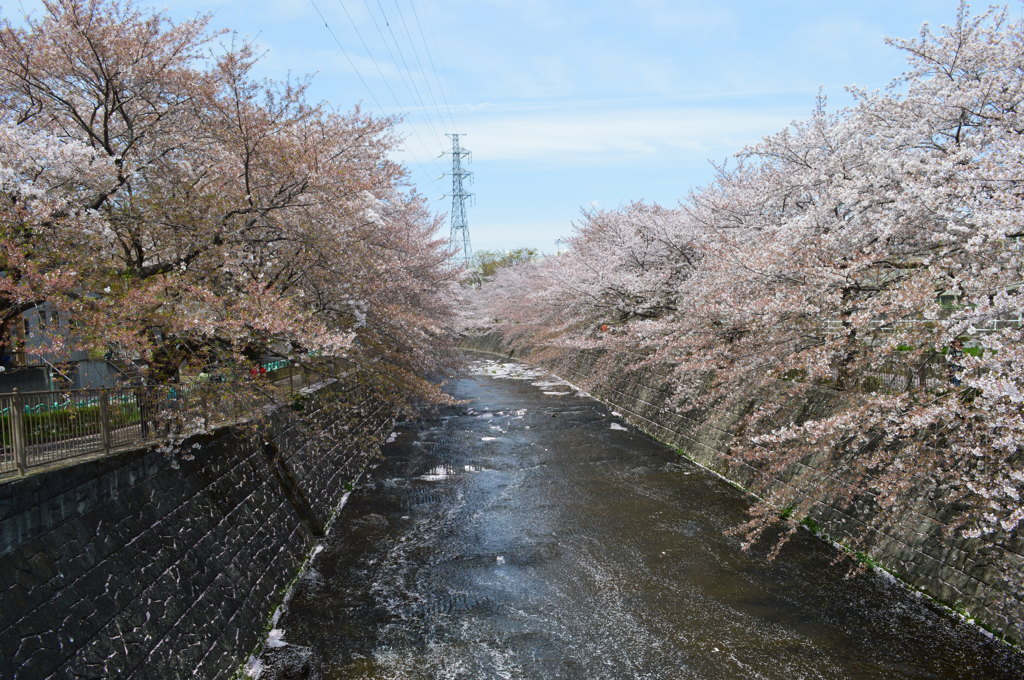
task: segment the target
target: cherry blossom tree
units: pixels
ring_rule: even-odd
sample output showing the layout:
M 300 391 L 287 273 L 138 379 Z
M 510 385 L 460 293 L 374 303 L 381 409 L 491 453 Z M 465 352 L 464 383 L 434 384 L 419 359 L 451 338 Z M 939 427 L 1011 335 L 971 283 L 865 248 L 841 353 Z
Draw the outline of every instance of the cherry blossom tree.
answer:
M 241 373 L 270 354 L 291 358 L 340 357 L 356 362 L 395 393 L 395 379 L 416 394 L 439 395 L 424 378 L 448 362 L 442 321 L 448 314 L 446 252 L 423 199 L 407 186 L 404 169 L 388 158 L 398 143 L 392 119 L 373 117 L 357 109 L 341 114 L 306 99 L 306 81 L 264 82 L 252 76 L 256 58 L 250 44 L 219 41 L 206 16 L 175 24 L 160 14 L 147 14 L 130 2 L 107 0 L 48 0 L 40 17 L 0 25 L 0 141 L 3 163 L 3 282 L 0 288 L 0 324 L 10 324 L 22 310 L 46 300 L 75 319 L 77 341 L 94 348 L 119 347 L 142 358 L 153 382 L 177 381 L 182 371 L 214 366 Z
M 910 489 L 934 488 L 967 510 L 953 523 L 970 536 L 994 536 L 1016 531 L 1024 515 L 1019 498 L 1024 490 L 1021 350 L 1022 214 L 1024 103 L 1024 25 L 996 9 L 974 16 L 962 5 L 954 25 L 890 43 L 907 54 L 910 69 L 883 92 L 854 91 L 855 105 L 832 113 L 822 98 L 812 116 L 738 153 L 713 182 L 670 209 L 640 204 L 585 214 L 567 253 L 502 273 L 480 291 L 481 318 L 522 348 L 601 348 L 610 356 L 631 356 L 633 365 L 671 365 L 680 409 L 724 403 L 736 394 L 782 394 L 748 413 L 729 454 L 774 478 L 818 451 L 831 449 L 840 453 L 845 467 L 810 494 L 765 482 L 750 526 L 752 538 L 790 507 L 789 522 L 801 519 L 819 495 L 872 505 L 877 525 L 894 520 Z M 822 390 L 835 394 L 836 409 L 828 415 L 793 414 L 787 406 Z M 622 361 L 604 361 L 597 370 L 622 370 Z

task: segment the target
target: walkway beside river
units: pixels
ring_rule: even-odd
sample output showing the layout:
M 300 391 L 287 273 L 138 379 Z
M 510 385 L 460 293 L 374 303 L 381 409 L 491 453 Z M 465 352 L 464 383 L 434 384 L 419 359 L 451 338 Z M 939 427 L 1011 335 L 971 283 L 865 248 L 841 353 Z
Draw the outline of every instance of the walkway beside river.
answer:
M 452 393 L 465 404 L 444 410 L 435 420 L 402 424 L 379 465 L 361 482 L 299 583 L 261 658 L 253 666 L 264 680 L 277 677 L 342 678 L 590 679 L 905 678 L 1024 678 L 1022 657 L 875 573 L 847 580 L 848 564 L 834 564 L 834 549 L 802 531 L 772 563 L 765 560 L 768 545 L 741 552 L 739 540 L 722 533 L 743 520 L 746 501 L 740 492 L 623 423 L 600 404 L 555 379 L 524 366 L 474 355 L 471 375 L 452 384 Z

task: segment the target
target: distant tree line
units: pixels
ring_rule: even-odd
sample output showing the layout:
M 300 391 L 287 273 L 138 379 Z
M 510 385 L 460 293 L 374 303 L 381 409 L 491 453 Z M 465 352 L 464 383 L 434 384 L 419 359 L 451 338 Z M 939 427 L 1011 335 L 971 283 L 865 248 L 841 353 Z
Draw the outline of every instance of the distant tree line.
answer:
M 519 248 L 499 251 L 487 250 L 476 251 L 473 255 L 468 267 L 466 282 L 477 283 L 491 279 L 503 268 L 534 261 L 541 256 L 536 248 Z

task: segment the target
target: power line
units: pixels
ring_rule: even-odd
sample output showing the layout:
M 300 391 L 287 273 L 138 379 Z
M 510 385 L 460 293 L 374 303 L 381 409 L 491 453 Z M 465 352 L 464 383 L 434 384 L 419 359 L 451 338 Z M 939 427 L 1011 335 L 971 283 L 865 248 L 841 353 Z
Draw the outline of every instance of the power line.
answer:
M 393 0 L 396 9 L 401 20 L 406 37 L 417 63 L 419 73 L 423 74 L 426 87 L 434 108 L 441 119 L 442 127 L 444 123 L 443 114 L 435 96 L 429 77 L 426 77 L 427 72 L 420 57 L 420 54 L 416 47 L 398 0 Z
M 426 50 L 433 74 L 443 101 L 445 105 L 450 123 L 453 130 L 457 128 L 452 110 L 449 104 L 450 100 L 450 92 L 446 95 L 446 90 L 439 75 L 430 45 L 427 39 L 415 4 L 415 0 L 410 0 L 410 3 L 421 39 Z
M 374 102 L 379 110 L 384 111 L 384 108 L 376 98 L 371 89 L 345 48 L 338 38 L 322 13 L 314 0 L 310 0 L 313 7 L 320 18 L 323 22 L 325 27 L 353 70 L 360 80 L 370 97 Z
M 385 26 L 395 48 L 393 53 L 388 43 L 388 39 L 377 20 L 368 0 L 363 0 L 364 5 L 372 20 L 383 45 L 392 61 L 398 69 L 400 77 L 407 91 L 413 99 L 418 102 L 422 110 L 427 111 L 425 103 L 412 77 L 411 70 L 398 42 L 380 0 L 375 0 Z M 438 147 L 442 146 L 441 139 L 427 112 L 426 119 Z M 402 68 L 398 68 L 400 60 Z
M 346 58 L 370 96 L 380 111 L 384 113 L 385 109 L 375 95 L 364 77 L 347 52 L 314 0 L 310 1 L 324 25 Z M 372 62 L 396 104 L 399 110 L 403 110 L 401 103 L 384 74 L 379 64 L 373 56 L 342 0 L 338 0 Z M 413 153 L 413 160 L 430 180 L 438 191 L 444 191 L 434 177 L 434 173 L 427 169 Z M 426 152 L 429 158 L 434 158 L 434 154 L 425 145 L 419 135 L 413 134 Z
M 430 118 L 430 109 L 428 109 L 420 91 L 419 87 L 417 87 L 415 74 L 409 66 L 404 53 L 399 43 L 382 4 L 380 0 L 375 0 L 380 12 L 383 20 L 386 26 L 404 67 L 404 73 L 408 75 L 408 79 L 411 84 L 417 100 L 420 104 L 426 116 L 429 124 L 439 145 L 443 142 L 442 141 Z M 404 18 L 401 13 L 401 9 L 396 5 L 400 19 L 404 22 Z M 415 56 L 415 47 L 410 41 L 409 45 Z

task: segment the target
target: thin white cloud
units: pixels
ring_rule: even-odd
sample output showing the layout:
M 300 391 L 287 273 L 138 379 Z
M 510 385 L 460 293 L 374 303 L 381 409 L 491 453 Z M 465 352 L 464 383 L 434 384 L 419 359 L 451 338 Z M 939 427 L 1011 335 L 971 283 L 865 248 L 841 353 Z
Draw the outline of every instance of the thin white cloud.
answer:
M 621 108 L 612 110 L 582 110 L 480 116 L 465 120 L 466 144 L 477 161 L 513 160 L 557 163 L 596 162 L 613 162 L 624 157 L 657 157 L 664 154 L 686 157 L 720 156 L 734 151 L 786 126 L 794 117 L 793 113 L 779 110 L 740 110 L 720 108 Z
M 677 0 L 633 0 L 637 16 L 643 18 L 652 29 L 659 31 L 666 31 L 702 34 L 706 35 L 714 33 L 720 35 L 724 31 L 734 31 L 737 21 L 736 10 L 719 4 Z
M 617 108 L 636 109 L 672 108 L 679 106 L 709 101 L 721 101 L 750 100 L 784 95 L 803 94 L 814 97 L 818 87 L 795 87 L 757 88 L 718 90 L 690 90 L 668 96 L 662 95 L 590 98 L 569 100 L 563 99 L 496 101 L 489 100 L 451 105 L 453 113 L 470 115 L 483 114 L 500 114 L 514 112 L 576 111 L 583 109 L 613 109 Z M 407 112 L 418 113 L 419 107 L 408 107 Z

